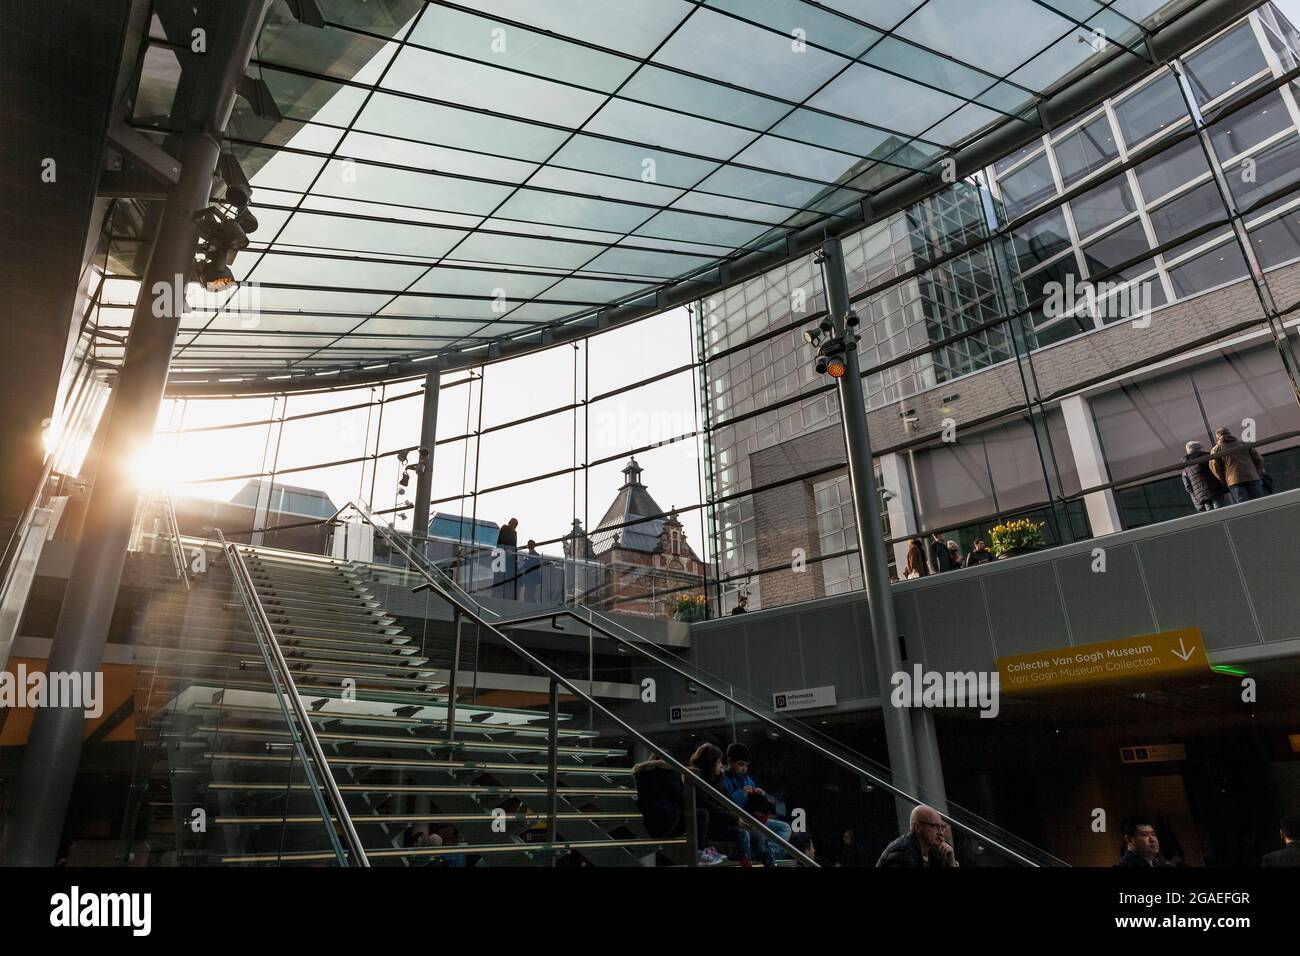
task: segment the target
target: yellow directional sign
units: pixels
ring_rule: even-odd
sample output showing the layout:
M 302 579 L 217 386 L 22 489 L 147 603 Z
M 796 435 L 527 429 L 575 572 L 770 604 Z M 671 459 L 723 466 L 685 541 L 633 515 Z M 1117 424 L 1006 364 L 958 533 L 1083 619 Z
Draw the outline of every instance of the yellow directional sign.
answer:
M 1183 676 L 1208 672 L 1209 664 L 1199 628 L 1186 628 L 1118 640 L 1041 651 L 998 659 L 1000 691 L 1007 694 L 1034 694 L 1063 689 Z

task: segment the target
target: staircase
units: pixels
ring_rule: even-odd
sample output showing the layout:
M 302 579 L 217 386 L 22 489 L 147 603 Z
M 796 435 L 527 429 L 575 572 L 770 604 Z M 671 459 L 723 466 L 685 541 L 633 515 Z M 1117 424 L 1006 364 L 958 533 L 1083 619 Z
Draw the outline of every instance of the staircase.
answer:
M 622 749 L 598 746 L 595 732 L 579 728 L 561 705 L 551 732 L 551 710 L 471 704 L 459 693 L 454 729 L 448 726 L 451 644 L 407 630 L 357 570 L 345 562 L 264 548 L 238 547 L 325 755 L 326 767 L 310 769 L 333 776 L 371 865 L 547 865 L 577 861 L 594 865 L 643 865 L 657 854 L 662 862 L 685 863 L 686 838 L 658 840 L 645 836 L 636 807 L 629 755 Z M 327 829 L 296 735 L 230 568 L 215 548 L 207 549 L 208 570 L 182 589 L 159 560 L 154 598 L 137 619 L 140 687 L 137 697 L 139 760 L 134 791 L 136 819 L 145 820 L 154 863 L 213 865 L 329 865 L 340 861 L 332 823 Z M 409 846 L 412 831 L 439 832 L 444 845 Z M 549 776 L 555 762 L 556 834 L 549 833 Z

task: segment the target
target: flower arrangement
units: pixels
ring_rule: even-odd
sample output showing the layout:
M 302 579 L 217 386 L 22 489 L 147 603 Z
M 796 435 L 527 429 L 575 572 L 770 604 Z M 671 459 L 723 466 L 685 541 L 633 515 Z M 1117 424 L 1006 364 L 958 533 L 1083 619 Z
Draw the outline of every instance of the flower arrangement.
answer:
M 1042 530 L 1046 522 L 1034 522 L 1028 519 L 1018 519 L 999 524 L 990 530 L 991 548 L 999 558 L 1017 551 L 1036 547 L 1042 544 Z
M 708 615 L 708 606 L 706 597 L 702 594 L 683 594 L 676 597 L 674 604 L 674 616 L 676 620 L 689 622 L 707 619 Z

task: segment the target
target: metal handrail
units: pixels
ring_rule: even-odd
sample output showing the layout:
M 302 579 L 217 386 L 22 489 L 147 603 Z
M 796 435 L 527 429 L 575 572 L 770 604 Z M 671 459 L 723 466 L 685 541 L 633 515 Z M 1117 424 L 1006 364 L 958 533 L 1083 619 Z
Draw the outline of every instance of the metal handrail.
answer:
M 403 555 L 412 565 L 416 565 L 418 559 L 421 566 L 427 566 L 438 573 L 445 581 L 448 588 L 463 595 L 463 600 L 472 604 L 479 615 L 490 615 L 494 618 L 501 616 L 485 607 L 433 562 L 419 552 L 409 541 L 394 533 L 389 526 L 378 518 L 364 505 L 355 501 L 350 501 L 329 518 L 330 522 L 336 521 L 348 508 L 352 508 L 369 524 L 383 535 L 389 546 Z
M 220 529 L 215 529 L 229 564 L 241 599 L 254 625 L 253 630 L 257 638 L 287 725 L 292 732 L 296 723 L 299 729 L 294 735 L 294 744 L 307 776 L 308 783 L 316 802 L 334 851 L 342 864 L 369 867 L 369 861 L 310 719 L 274 633 L 274 629 L 261 603 L 246 564 L 236 545 L 228 543 Z M 347 844 L 347 854 L 340 845 L 331 819 L 337 820 Z M 323 789 L 303 748 L 304 739 L 323 782 Z
M 621 628 L 635 635 L 632 631 L 593 609 L 582 608 L 590 616 L 584 617 L 573 608 L 562 607 L 549 611 L 506 619 L 500 622 L 500 627 L 515 627 L 546 620 L 554 621 L 561 617 L 569 617 L 615 641 L 620 645 L 675 673 L 758 720 L 777 729 L 846 769 L 869 779 L 876 785 L 896 796 L 917 804 L 924 802 L 872 771 L 858 766 L 843 756 L 794 730 L 788 724 L 779 722 L 769 715 L 702 681 L 699 677 L 668 659 L 650 651 L 643 640 L 631 641 L 609 629 Z M 976 828 L 941 811 L 936 811 L 955 826 L 959 826 L 1003 852 L 1030 866 L 1037 867 L 1041 865 Z M 606 624 L 596 623 L 596 617 Z
M 606 717 L 678 770 L 692 787 L 704 791 L 713 803 L 731 803 L 723 795 L 670 753 L 604 706 L 573 682 L 480 616 L 475 610 L 455 597 L 426 570 L 422 563 L 412 562 L 412 569 L 427 582 L 418 589 L 431 589 L 477 625 L 486 629 L 521 657 L 586 704 Z M 817 863 L 742 807 L 728 805 L 727 810 L 785 850 L 802 865 L 816 867 Z M 365 507 L 350 501 L 335 517 L 351 506 L 394 547 L 405 552 L 398 543 L 394 532 L 390 527 L 374 518 Z M 695 827 L 695 819 L 685 820 L 686 827 Z M 456 702 L 451 700 L 448 707 L 454 712 Z
M 171 540 L 171 551 L 178 575 L 183 582 L 187 591 L 191 589 L 191 582 L 188 574 L 186 558 L 173 503 L 169 492 L 163 490 L 162 495 L 165 525 Z

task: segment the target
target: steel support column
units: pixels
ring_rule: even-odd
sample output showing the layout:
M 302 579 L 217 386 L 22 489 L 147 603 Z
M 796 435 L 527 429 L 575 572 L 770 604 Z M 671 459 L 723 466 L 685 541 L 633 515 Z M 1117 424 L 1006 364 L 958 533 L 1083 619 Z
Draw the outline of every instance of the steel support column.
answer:
M 194 264 L 198 235 L 193 215 L 208 205 L 222 136 L 270 0 L 230 0 L 209 8 L 212 23 L 208 47 L 180 143 L 180 177 L 170 190 L 135 307 L 127 350 L 115 385 L 112 417 L 107 423 L 101 464 L 87 509 L 82 536 L 70 575 L 48 662 L 48 672 L 87 674 L 99 670 L 116 601 L 139 493 L 131 464 L 149 447 L 167 379 L 177 330 L 184 310 L 183 289 Z M 0 855 L 3 865 L 54 865 L 86 730 L 82 706 L 37 709 L 32 723 Z
M 911 717 L 907 710 L 890 706 L 890 677 L 902 670 L 902 656 L 888 573 L 888 564 L 880 523 L 881 501 L 874 472 L 855 331 L 846 323 L 851 311 L 847 279 L 840 240 L 826 239 L 821 248 L 826 285 L 828 316 L 834 335 L 846 341 L 845 374 L 836 381 L 854 506 L 859 549 L 872 626 L 872 635 L 890 768 L 895 785 L 909 793 L 919 793 L 920 778 Z M 899 797 L 897 807 L 900 824 L 905 831 L 912 805 Z M 930 755 L 937 770 L 938 753 Z
M 412 538 L 427 536 L 430 518 L 430 508 L 434 459 L 434 446 L 436 441 L 440 383 L 440 372 L 436 369 L 427 373 L 424 384 L 424 398 L 421 427 L 420 446 L 427 451 L 424 470 L 417 477 L 412 528 Z

